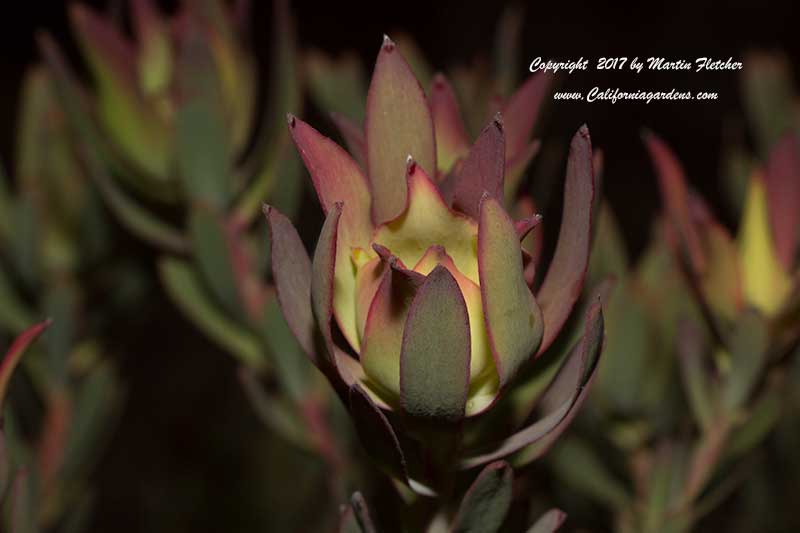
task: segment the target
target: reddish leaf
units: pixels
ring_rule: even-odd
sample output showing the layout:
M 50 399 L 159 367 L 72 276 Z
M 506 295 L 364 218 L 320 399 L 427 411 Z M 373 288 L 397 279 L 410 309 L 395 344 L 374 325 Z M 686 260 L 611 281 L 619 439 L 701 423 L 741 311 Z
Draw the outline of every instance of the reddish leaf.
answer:
M 553 75 L 541 72 L 529 77 L 523 85 L 512 95 L 503 111 L 507 147 L 506 152 L 509 161 L 514 160 L 525 148 L 530 138 L 540 112 L 541 106 L 553 80 Z
M 796 133 L 791 133 L 783 137 L 772 150 L 769 157 L 764 178 L 769 209 L 768 214 L 778 256 L 787 272 L 792 272 L 797 252 L 800 228 L 800 161 L 800 136 Z
M 595 186 L 592 165 L 592 149 L 588 128 L 584 125 L 577 132 L 571 142 L 567 165 L 562 220 L 556 249 L 549 269 L 537 296 L 544 318 L 544 338 L 539 349 L 539 355 L 550 346 L 557 336 L 570 314 L 581 293 L 587 269 L 591 244 L 591 228 L 593 217 Z
M 502 120 L 498 114 L 483 130 L 470 150 L 466 159 L 456 175 L 453 193 L 453 206 L 468 215 L 476 219 L 479 215 L 479 206 L 484 193 L 496 199 L 502 204 L 504 200 L 503 182 L 505 163 L 505 144 Z
M 316 351 L 314 347 L 314 336 L 315 328 L 313 314 L 311 307 L 311 287 L 312 271 L 311 262 L 297 231 L 288 219 L 276 209 L 265 205 L 264 213 L 268 223 L 269 233 L 271 268 L 281 309 L 289 327 L 308 356 L 316 362 Z
M 469 141 L 459 109 L 455 94 L 450 84 L 443 74 L 435 74 L 431 87 L 429 99 L 434 126 L 436 142 L 438 170 L 444 173 L 449 172 L 456 161 L 460 158 L 466 156 L 469 151 Z
M 0 414 L 2 411 L 3 403 L 6 395 L 6 391 L 12 375 L 22 356 L 30 344 L 44 331 L 50 326 L 51 320 L 46 320 L 28 328 L 17 337 L 7 351 L 0 365 Z
M 433 124 L 428 103 L 423 90 L 410 68 L 391 40 L 386 37 L 378 55 L 368 95 L 365 127 L 367 146 L 367 166 L 373 196 L 372 215 L 376 225 L 394 219 L 402 213 L 406 205 L 407 187 L 405 176 L 406 160 L 410 154 L 430 175 L 436 172 L 436 153 Z
M 531 445 L 539 455 L 549 448 L 555 440 L 568 426 L 588 393 L 589 386 L 596 372 L 599 355 L 602 348 L 604 329 L 602 312 L 599 303 L 592 306 L 587 314 L 586 325 L 583 336 L 570 352 L 567 359 L 542 401 L 545 413 L 538 421 L 516 433 L 493 447 L 492 451 L 484 453 L 473 453 L 463 460 L 460 467 L 467 469 L 505 457 Z M 526 450 L 526 459 L 530 450 Z
M 542 313 L 526 282 L 523 271 L 522 251 L 519 244 L 519 238 L 512 222 L 497 200 L 485 195 L 480 208 L 478 240 L 478 262 L 481 292 L 487 332 L 501 386 L 505 385 L 511 380 L 523 363 L 535 354 L 543 336 L 543 322 Z
M 343 208 L 342 203 L 336 202 L 332 207 L 328 214 L 320 234 L 315 251 L 312 266 L 311 291 L 311 297 L 313 313 L 320 328 L 328 353 L 328 361 L 335 366 L 336 362 L 331 323 L 333 314 L 334 275 L 337 258 L 336 254 L 338 231 L 338 226 Z
M 366 142 L 363 127 L 347 117 L 335 112 L 331 112 L 331 118 L 342 136 L 350 153 L 362 168 L 366 168 Z
M 336 260 L 335 282 L 337 290 L 333 293 L 335 316 L 344 336 L 357 352 L 360 348 L 355 317 L 355 274 L 350 266 L 352 249 L 368 247 L 373 231 L 370 215 L 370 195 L 367 182 L 357 164 L 343 149 L 302 121 L 289 115 L 289 127 L 293 139 L 312 178 L 323 209 L 327 213 L 336 202 L 345 202 L 347 206 L 342 213 L 337 237 Z
M 666 211 L 679 233 L 694 271 L 700 273 L 705 272 L 705 258 L 696 229 L 692 223 L 689 200 L 689 193 L 683 168 L 674 153 L 661 139 L 651 132 L 646 132 L 643 137 L 655 167 Z

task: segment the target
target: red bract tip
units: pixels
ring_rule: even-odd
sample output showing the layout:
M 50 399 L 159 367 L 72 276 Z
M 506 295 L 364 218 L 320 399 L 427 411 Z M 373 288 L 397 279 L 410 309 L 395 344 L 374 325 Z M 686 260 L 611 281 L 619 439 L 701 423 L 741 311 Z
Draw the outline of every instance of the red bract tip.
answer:
M 503 120 L 501 112 L 498 112 L 494 115 L 493 122 L 498 129 L 502 131 L 503 129 Z
M 289 127 L 294 128 L 296 121 L 296 117 L 292 114 L 291 113 L 287 113 L 287 122 L 289 126 Z
M 407 171 L 407 175 L 411 175 L 415 172 L 416 168 L 416 162 L 410 154 L 407 157 L 406 163 Z
M 384 51 L 388 52 L 392 52 L 394 50 L 396 46 L 394 42 L 387 36 L 389 35 L 384 34 L 382 47 Z
M 446 89 L 446 81 L 442 73 L 435 73 L 432 84 L 432 88 L 437 91 Z

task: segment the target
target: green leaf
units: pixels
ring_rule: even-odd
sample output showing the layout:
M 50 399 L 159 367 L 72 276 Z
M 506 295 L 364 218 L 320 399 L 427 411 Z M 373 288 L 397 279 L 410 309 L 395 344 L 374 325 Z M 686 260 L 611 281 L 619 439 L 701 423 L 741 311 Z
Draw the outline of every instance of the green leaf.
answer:
M 511 506 L 513 474 L 511 467 L 505 461 L 497 461 L 486 466 L 478 476 L 465 494 L 454 522 L 453 531 L 459 533 L 494 533 L 499 531 Z
M 738 321 L 734 328 L 730 341 L 731 365 L 730 372 L 724 385 L 723 396 L 724 405 L 729 409 L 736 409 L 743 405 L 750 397 L 756 384 L 760 378 L 767 361 L 769 345 L 769 335 L 767 323 L 761 315 L 751 310 L 745 312 Z
M 541 308 L 544 320 L 544 337 L 539 347 L 539 354 L 547 349 L 555 339 L 568 318 L 580 295 L 588 265 L 591 246 L 591 232 L 595 191 L 596 186 L 592 163 L 592 148 L 588 129 L 584 124 L 572 138 L 567 163 L 562 220 L 557 243 L 552 261 L 537 296 L 537 300 Z M 507 118 L 504 124 L 510 150 L 509 122 Z
M 121 383 L 112 365 L 107 360 L 91 371 L 78 386 L 74 404 L 73 415 L 69 428 L 64 450 L 64 461 L 60 474 L 66 479 L 80 479 L 85 477 L 98 459 L 98 451 L 105 440 L 109 438 L 122 402 Z
M 292 399 L 299 403 L 307 396 L 315 383 L 312 372 L 313 368 L 308 358 L 292 333 L 282 313 L 276 298 L 269 298 L 264 315 L 263 337 L 270 350 L 280 386 Z M 306 308 L 310 307 L 309 302 L 305 303 Z
M 213 59 L 202 34 L 191 24 L 183 45 L 181 61 L 180 84 L 183 100 L 176 114 L 176 157 L 184 188 L 192 202 L 204 204 L 223 209 L 229 201 L 232 189 L 229 142 L 222 111 L 222 97 Z
M 321 52 L 315 50 L 308 53 L 305 59 L 305 71 L 307 75 L 310 95 L 317 108 L 324 112 L 337 112 L 352 120 L 360 122 L 364 119 L 364 105 L 367 95 L 367 80 L 361 60 L 357 55 L 347 53 L 336 59 L 328 57 Z
M 439 265 L 427 277 L 410 306 L 404 328 L 400 356 L 400 381 L 401 401 L 404 411 L 410 415 L 424 418 L 454 421 L 461 419 L 464 414 L 470 377 L 470 331 L 466 303 L 457 283 L 446 267 Z
M 499 113 L 481 132 L 478 138 L 472 146 L 462 163 L 452 174 L 452 206 L 476 220 L 480 215 L 480 206 L 483 195 L 487 194 L 502 204 L 504 199 L 505 144 L 502 120 Z M 449 179 L 443 183 L 442 189 L 450 181 Z M 444 193 L 446 199 L 450 195 Z
M 609 472 L 601 457 L 599 457 L 591 446 L 577 438 L 566 438 L 553 449 L 550 456 L 557 478 L 568 487 L 606 505 L 612 509 L 623 509 L 631 501 L 625 486 Z
M 731 458 L 737 458 L 751 450 L 761 443 L 780 421 L 783 410 L 782 399 L 778 391 L 768 390 L 759 400 L 748 415 L 746 421 L 732 433 L 726 446 L 726 455 Z
M 221 347 L 250 368 L 263 368 L 266 363 L 262 347 L 257 338 L 226 316 L 209 297 L 200 278 L 187 262 L 178 259 L 162 258 L 159 262 L 159 272 L 162 282 L 171 298 L 187 317 L 200 329 Z
M 690 322 L 684 322 L 679 325 L 677 342 L 680 360 L 681 375 L 683 379 L 683 385 L 689 401 L 689 405 L 695 418 L 702 429 L 706 430 L 710 428 L 713 421 L 716 408 L 712 385 L 710 378 L 704 364 L 704 359 L 710 355 L 707 351 L 706 341 L 703 337 L 703 331 L 697 326 Z
M 544 324 L 541 311 L 524 278 L 520 243 L 514 225 L 497 199 L 485 195 L 481 203 L 478 239 L 478 261 L 481 292 L 487 331 L 501 386 L 506 385 L 515 375 L 521 366 L 535 354 L 542 340 Z
M 386 36 L 378 56 L 368 94 L 365 130 L 366 134 L 368 171 L 373 199 L 372 208 L 372 220 L 378 224 L 394 219 L 404 211 L 406 202 L 407 188 L 405 175 L 406 161 L 410 154 L 429 175 L 436 175 L 436 160 L 433 124 L 427 100 L 421 86 L 395 44 Z
M 189 233 L 191 237 L 193 250 L 199 272 L 215 297 L 232 316 L 238 316 L 242 314 L 239 290 L 236 277 L 232 263 L 232 252 L 224 220 L 218 212 L 204 206 L 196 205 L 191 211 L 189 217 Z
M 279 435 L 300 449 L 313 453 L 315 450 L 312 437 L 296 411 L 286 398 L 276 394 L 269 394 L 262 386 L 255 372 L 243 366 L 239 372 L 239 378 L 246 396 L 262 423 L 272 431 Z

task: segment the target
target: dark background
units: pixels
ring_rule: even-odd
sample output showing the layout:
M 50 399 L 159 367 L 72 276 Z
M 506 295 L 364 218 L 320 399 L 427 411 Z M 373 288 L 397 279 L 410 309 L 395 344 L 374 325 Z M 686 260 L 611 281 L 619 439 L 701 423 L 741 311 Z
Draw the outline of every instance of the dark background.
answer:
M 589 125 L 594 143 L 606 153 L 605 190 L 633 250 L 641 249 L 658 206 L 658 196 L 651 167 L 638 135 L 644 126 L 662 135 L 683 160 L 691 180 L 728 223 L 719 192 L 720 148 L 724 126 L 742 119 L 738 73 L 727 73 L 596 71 L 590 65 L 602 56 L 693 58 L 701 56 L 739 60 L 751 49 L 782 50 L 792 59 L 796 78 L 800 68 L 800 10 L 792 0 L 766 2 L 679 0 L 667 3 L 642 2 L 605 4 L 587 1 L 534 2 L 526 7 L 520 73 L 524 73 L 531 58 L 589 59 L 590 70 L 563 77 L 562 90 L 587 92 L 593 86 L 635 89 L 718 91 L 718 101 L 664 103 L 558 102 L 551 106 L 546 135 L 566 141 L 582 122 Z M 292 503 L 257 501 L 262 489 L 291 491 L 294 483 L 292 463 L 253 462 L 279 444 L 267 438 L 238 388 L 233 360 L 216 350 L 188 325 L 163 297 L 154 296 L 142 318 L 118 325 L 118 355 L 128 387 L 128 403 L 119 429 L 101 461 L 97 476 L 99 514 L 94 528 L 98 531 L 150 531 L 160 521 L 160 530 L 214 531 L 259 525 L 272 506 Z M 371 68 L 383 34 L 398 29 L 413 35 L 435 67 L 468 62 L 477 54 L 491 51 L 496 21 L 504 5 L 500 2 L 455 0 L 415 2 L 398 0 L 366 3 L 293 1 L 301 47 L 315 47 L 334 53 L 354 48 Z M 0 28 L 0 156 L 10 168 L 19 82 L 26 66 L 38 60 L 33 37 L 36 29 L 48 29 L 62 43 L 70 43 L 65 3 L 52 1 L 6 4 Z M 268 57 L 271 25 L 270 2 L 254 0 L 253 35 L 260 57 Z M 107 6 L 109 2 L 91 1 L 94 6 Z M 230 519 L 238 526 L 223 528 Z

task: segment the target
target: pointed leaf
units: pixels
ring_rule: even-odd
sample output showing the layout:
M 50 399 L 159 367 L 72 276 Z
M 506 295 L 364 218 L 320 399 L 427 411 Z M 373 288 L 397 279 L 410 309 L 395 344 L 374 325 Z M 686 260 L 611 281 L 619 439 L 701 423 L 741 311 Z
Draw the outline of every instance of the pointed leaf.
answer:
M 395 398 L 401 395 L 401 353 L 404 331 L 409 310 L 420 286 L 424 281 L 424 277 L 418 273 L 405 270 L 394 255 L 385 258 L 390 267 L 385 269 L 377 291 L 370 306 L 365 327 L 363 349 L 361 353 L 361 363 L 367 376 L 384 391 L 389 392 Z
M 756 172 L 751 177 L 739 231 L 739 246 L 744 296 L 746 301 L 767 315 L 772 315 L 780 310 L 791 291 L 791 280 L 779 260 L 769 226 L 769 210 L 763 177 Z
M 480 285 L 487 331 L 501 386 L 505 385 L 511 380 L 523 363 L 535 354 L 543 336 L 543 321 L 541 312 L 524 278 L 521 249 L 518 235 L 512 222 L 496 198 L 484 196 L 481 206 L 478 239 L 478 261 L 480 277 Z
M 292 137 L 311 176 L 324 212 L 328 214 L 336 202 L 346 202 L 347 208 L 342 212 L 341 226 L 338 230 L 335 279 L 336 289 L 333 294 L 337 322 L 354 350 L 359 351 L 360 347 L 355 318 L 355 274 L 351 261 L 352 248 L 367 248 L 372 236 L 373 228 L 370 216 L 370 194 L 366 179 L 356 163 L 343 149 L 299 119 L 289 115 L 289 127 Z
M 476 219 L 479 217 L 481 199 L 485 193 L 502 204 L 504 200 L 503 182 L 505 163 L 505 144 L 502 120 L 498 114 L 483 130 L 473 146 L 463 164 L 459 168 L 456 175 L 453 193 L 453 207 Z
M 249 367 L 259 369 L 265 365 L 263 350 L 257 338 L 243 328 L 236 322 L 230 319 L 210 297 L 198 275 L 186 261 L 170 258 L 165 258 L 159 261 L 159 276 L 170 297 L 183 313 L 201 330 L 220 346 Z
M 27 349 L 29 345 L 39 337 L 51 324 L 51 320 L 46 320 L 30 327 L 16 337 L 13 343 L 7 350 L 0 366 L 0 414 L 2 411 L 7 389 L 13 373 L 19 363 L 20 359 Z
M 494 533 L 499 531 L 511 506 L 513 474 L 511 467 L 505 461 L 497 461 L 486 466 L 481 472 L 469 488 L 462 501 L 455 519 L 453 529 L 454 533 Z
M 514 160 L 518 155 L 522 154 L 530 139 L 531 135 L 540 113 L 541 107 L 553 81 L 553 76 L 547 73 L 539 72 L 529 77 L 525 82 L 511 97 L 502 111 L 504 118 L 504 127 L 506 138 L 506 154 L 509 161 Z
M 539 348 L 539 355 L 552 344 L 569 316 L 574 305 L 581 293 L 588 265 L 591 245 L 591 232 L 595 191 L 595 186 L 592 163 L 592 147 L 588 129 L 584 124 L 572 139 L 567 163 L 562 220 L 555 252 L 547 274 L 537 295 L 544 319 L 544 338 Z
M 362 168 L 366 168 L 366 142 L 363 127 L 344 116 L 334 112 L 330 114 L 332 119 L 338 129 L 344 140 L 350 153 Z
M 431 246 L 438 245 L 443 246 L 461 272 L 474 282 L 478 281 L 475 241 L 478 227 L 474 220 L 449 208 L 428 175 L 414 160 L 410 159 L 407 165 L 408 193 L 408 206 L 400 217 L 378 228 L 374 237 L 375 242 L 387 248 L 408 266 L 415 265 L 423 256 Z
M 385 415 L 381 411 L 372 401 L 369 395 L 358 386 L 352 386 L 350 390 L 349 398 L 351 414 L 360 440 L 370 458 L 378 464 L 382 469 L 395 478 L 404 482 L 408 481 L 405 459 L 395 432 Z
M 414 267 L 414 271 L 428 276 L 438 265 L 445 267 L 455 279 L 466 303 L 469 320 L 471 351 L 469 368 L 470 374 L 470 388 L 466 408 L 466 415 L 471 416 L 477 414 L 487 408 L 496 398 L 498 390 L 498 378 L 487 335 L 480 288 L 477 284 L 468 278 L 458 270 L 452 259 L 446 252 L 442 246 L 434 246 L 430 247 L 421 260 Z
M 353 509 L 359 525 L 363 533 L 377 533 L 377 530 L 370 515 L 369 509 L 363 496 L 360 492 L 356 491 L 351 498 L 351 506 Z
M 761 377 L 764 368 L 768 361 L 769 349 L 769 336 L 768 325 L 763 317 L 756 312 L 749 310 L 742 315 L 735 326 L 730 341 L 731 365 L 730 372 L 723 391 L 723 400 L 726 407 L 731 410 L 743 406 L 750 398 L 756 385 Z
M 583 336 L 572 349 L 561 369 L 542 400 L 544 414 L 534 423 L 493 446 L 490 451 L 482 453 L 469 452 L 461 462 L 461 469 L 467 469 L 508 456 L 525 448 L 523 464 L 542 455 L 567 428 L 588 394 L 590 384 L 595 374 L 604 336 L 603 316 L 599 304 L 594 304 L 588 312 Z
M 433 124 L 428 103 L 422 88 L 396 46 L 389 38 L 385 37 L 384 42 L 378 55 L 367 99 L 367 114 L 365 126 L 367 146 L 368 173 L 373 194 L 372 217 L 376 225 L 391 220 L 402 213 L 406 203 L 407 186 L 404 174 L 406 159 L 410 154 L 428 174 L 437 171 Z
M 456 160 L 467 155 L 469 151 L 469 141 L 459 109 L 455 94 L 451 86 L 443 74 L 436 74 L 433 79 L 429 97 L 436 142 L 438 171 L 445 174 L 449 172 Z
M 744 60 L 743 83 L 743 100 L 749 121 L 753 128 L 756 145 L 762 158 L 766 159 L 770 151 L 789 130 L 795 126 L 796 88 L 793 79 L 791 67 L 787 57 L 782 54 L 755 52 L 747 55 Z
M 713 384 L 704 365 L 704 360 L 707 356 L 706 349 L 706 341 L 703 336 L 703 330 L 691 321 L 684 321 L 679 324 L 677 344 L 682 381 L 692 413 L 702 429 L 707 430 L 713 421 L 715 408 L 713 392 Z
M 521 181 L 532 160 L 538 154 L 542 143 L 538 140 L 534 140 L 525 147 L 522 152 L 516 155 L 513 159 L 507 160 L 506 167 L 506 172 L 504 182 L 504 186 L 506 205 L 511 205 L 518 193 Z
M 580 493 L 613 509 L 622 509 L 629 505 L 631 499 L 623 483 L 616 479 L 607 463 L 607 459 L 591 443 L 575 438 L 565 438 L 550 453 L 549 462 L 561 483 L 571 491 Z
M 340 516 L 337 529 L 337 533 L 363 533 L 351 505 L 341 505 Z
M 314 344 L 315 325 L 311 305 L 311 281 L 312 277 L 311 262 L 303 244 L 295 228 L 285 216 L 270 206 L 265 206 L 264 213 L 268 223 L 272 275 L 275 283 L 278 300 L 289 327 L 305 352 L 312 360 L 316 359 Z
M 645 132 L 643 138 L 656 170 L 663 201 L 667 215 L 675 226 L 682 241 L 682 247 L 687 253 L 691 266 L 696 273 L 701 274 L 705 271 L 706 263 L 700 240 L 690 215 L 689 191 L 683 169 L 676 156 L 664 141 L 651 132 Z
M 159 95 L 167 89 L 172 79 L 173 59 L 173 53 L 168 26 L 156 7 L 153 0 L 133 0 L 131 4 L 131 19 L 139 50 L 137 65 L 139 82 L 145 94 Z
M 336 254 L 338 234 L 338 227 L 343 209 L 342 203 L 336 202 L 331 208 L 323 225 L 315 250 L 312 265 L 311 297 L 313 313 L 320 328 L 328 352 L 327 357 L 329 362 L 335 365 L 335 354 L 332 331 L 333 304 L 335 279 L 334 275 L 337 258 Z
M 181 93 L 181 103 L 175 115 L 175 145 L 177 166 L 186 192 L 190 200 L 211 205 L 220 209 L 225 208 L 232 193 L 232 182 L 230 168 L 230 152 L 228 131 L 223 114 L 223 104 L 220 84 L 212 54 L 207 45 L 204 33 L 195 25 L 191 25 L 182 42 L 178 86 Z
M 359 122 L 363 121 L 364 115 L 364 105 L 367 95 L 367 80 L 361 59 L 354 53 L 347 53 L 337 58 L 332 58 L 317 50 L 312 50 L 306 55 L 305 62 L 309 92 L 317 108 L 325 112 L 337 112 L 350 119 Z
M 231 251 L 222 218 L 215 210 L 208 208 L 201 204 L 197 204 L 190 212 L 188 224 L 192 242 L 192 246 L 198 269 L 213 294 L 226 310 L 234 316 L 241 314 L 241 308 L 238 288 L 232 262 Z
M 563 511 L 554 508 L 548 511 L 539 518 L 535 524 L 528 529 L 527 533 L 555 533 L 566 520 L 567 516 Z
M 800 242 L 800 188 L 800 135 L 793 133 L 783 137 L 773 149 L 769 157 L 764 178 L 768 204 L 770 224 L 775 243 L 776 251 L 785 269 L 790 272 L 795 264 L 798 246 Z
M 445 266 L 438 265 L 428 276 L 416 295 L 410 307 L 404 329 L 400 357 L 400 381 L 401 401 L 404 411 L 412 416 L 453 421 L 463 418 L 466 403 L 470 376 L 470 330 L 466 304 L 456 281 Z

